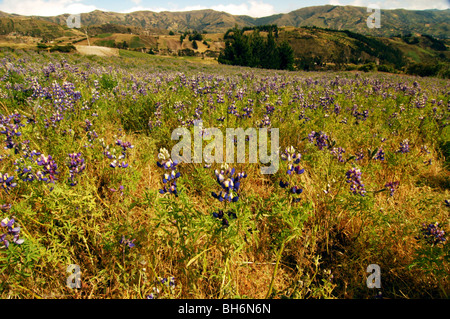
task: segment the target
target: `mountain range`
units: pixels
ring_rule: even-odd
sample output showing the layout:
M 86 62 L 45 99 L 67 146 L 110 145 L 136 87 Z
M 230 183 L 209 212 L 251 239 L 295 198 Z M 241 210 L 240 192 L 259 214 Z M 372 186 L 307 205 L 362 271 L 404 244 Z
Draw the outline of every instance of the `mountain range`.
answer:
M 105 12 L 98 10 L 81 14 L 81 21 L 82 27 L 109 24 L 119 25 L 136 28 L 140 30 L 157 34 L 162 34 L 170 32 L 182 32 L 196 30 L 200 32 L 216 33 L 225 32 L 229 29 L 237 26 L 241 28 L 275 24 L 279 26 L 288 26 L 297 27 L 310 26 L 339 30 L 347 30 L 367 35 L 389 37 L 398 35 L 417 34 L 425 34 L 444 39 L 448 39 L 450 35 L 450 9 L 444 10 L 423 10 L 419 11 L 399 9 L 391 10 L 381 9 L 380 28 L 368 28 L 367 19 L 371 14 L 365 7 L 325 5 L 302 8 L 288 13 L 279 14 L 257 18 L 241 15 L 233 15 L 228 13 L 211 10 L 200 10 L 180 12 L 162 12 L 140 11 L 128 13 Z M 69 14 L 48 17 L 34 16 L 28 18 L 52 22 L 59 25 L 65 25 Z M 24 17 L 16 14 L 10 14 L 0 11 L 0 19 Z

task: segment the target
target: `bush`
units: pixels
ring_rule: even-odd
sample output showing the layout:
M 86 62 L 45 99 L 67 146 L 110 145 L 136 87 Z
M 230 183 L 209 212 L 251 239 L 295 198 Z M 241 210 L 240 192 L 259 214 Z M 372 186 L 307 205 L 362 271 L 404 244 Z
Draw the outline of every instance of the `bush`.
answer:
M 439 70 L 439 66 L 425 63 L 414 63 L 416 64 L 412 64 L 407 68 L 406 73 L 413 75 L 417 75 L 422 77 L 429 76 L 436 76 Z
M 369 62 L 371 63 L 367 63 L 359 67 L 359 70 L 365 72 L 376 71 L 377 69 L 377 67 L 375 63 L 373 62 Z
M 193 49 L 185 48 L 187 49 L 180 50 L 178 51 L 178 55 L 181 56 L 195 56 L 195 51 L 191 50 Z
M 378 66 L 378 71 L 382 72 L 395 73 L 395 71 L 394 67 L 390 65 L 383 64 Z
M 76 48 L 71 44 L 70 44 L 62 46 L 56 45 L 51 48 L 50 47 L 50 52 L 55 52 L 55 51 L 67 53 L 71 52 L 76 50 Z

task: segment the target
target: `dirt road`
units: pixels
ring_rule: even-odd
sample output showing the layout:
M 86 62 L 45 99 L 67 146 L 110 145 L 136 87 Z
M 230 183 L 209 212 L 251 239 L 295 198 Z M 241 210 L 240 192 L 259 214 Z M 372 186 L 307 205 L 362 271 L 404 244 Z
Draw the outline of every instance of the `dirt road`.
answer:
M 77 50 L 79 53 L 87 55 L 110 56 L 119 56 L 119 49 L 115 48 L 111 48 L 99 46 L 85 46 L 77 45 L 75 46 Z

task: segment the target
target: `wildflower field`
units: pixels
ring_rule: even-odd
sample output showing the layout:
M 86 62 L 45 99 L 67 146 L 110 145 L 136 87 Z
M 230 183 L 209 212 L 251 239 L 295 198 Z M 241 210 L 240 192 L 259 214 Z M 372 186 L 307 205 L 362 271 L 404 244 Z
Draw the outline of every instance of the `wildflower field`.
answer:
M 384 298 L 446 298 L 450 296 L 448 231 L 450 207 L 449 80 L 361 72 L 289 72 L 191 63 L 184 60 L 146 55 L 131 57 L 90 57 L 74 54 L 3 50 L 0 54 L 0 218 L 0 298 L 195 298 L 373 298 L 381 292 Z M 185 127 L 193 133 L 200 119 L 204 128 L 218 128 L 225 134 L 226 128 L 279 128 L 279 169 L 273 174 L 261 174 L 262 163 L 240 163 L 189 163 L 173 161 L 170 151 L 177 142 L 170 137 L 176 128 Z M 376 264 L 381 269 L 381 287 L 367 287 L 368 266 Z M 203 148 L 211 142 L 203 138 Z

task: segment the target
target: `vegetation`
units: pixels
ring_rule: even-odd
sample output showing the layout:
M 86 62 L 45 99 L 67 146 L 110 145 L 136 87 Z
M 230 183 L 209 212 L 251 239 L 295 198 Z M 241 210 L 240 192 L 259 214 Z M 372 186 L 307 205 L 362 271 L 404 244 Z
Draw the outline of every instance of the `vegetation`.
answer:
M 196 64 L 172 57 L 162 57 L 120 49 L 120 57 L 101 58 L 70 53 L 4 50 L 0 51 L 0 224 L 0 297 L 5 298 L 215 298 L 381 298 L 449 298 L 450 248 L 448 241 L 450 205 L 450 151 L 448 117 L 449 97 L 447 80 L 360 72 L 293 72 L 229 66 Z M 218 163 L 174 163 L 169 152 L 179 141 L 171 140 L 174 129 L 184 127 L 194 136 L 200 129 L 198 120 L 202 120 L 203 151 L 209 144 L 207 128 L 215 127 L 225 135 L 226 128 L 258 128 L 279 129 L 279 167 L 275 174 L 261 174 L 264 163 L 250 163 L 247 150 L 244 163 L 230 163 L 227 168 Z M 381 288 L 367 288 L 367 267 L 374 263 L 381 267 Z M 72 264 L 81 270 L 79 288 L 66 286 Z
M 235 28 L 230 32 L 227 32 L 227 38 L 224 51 L 219 55 L 218 62 L 224 64 L 255 67 L 270 69 L 283 69 L 292 70 L 294 61 L 293 51 L 289 44 L 285 41 L 279 44 L 276 42 L 271 29 L 270 30 L 266 39 L 261 36 L 258 30 L 253 31 L 250 35 L 246 35 L 241 29 Z

